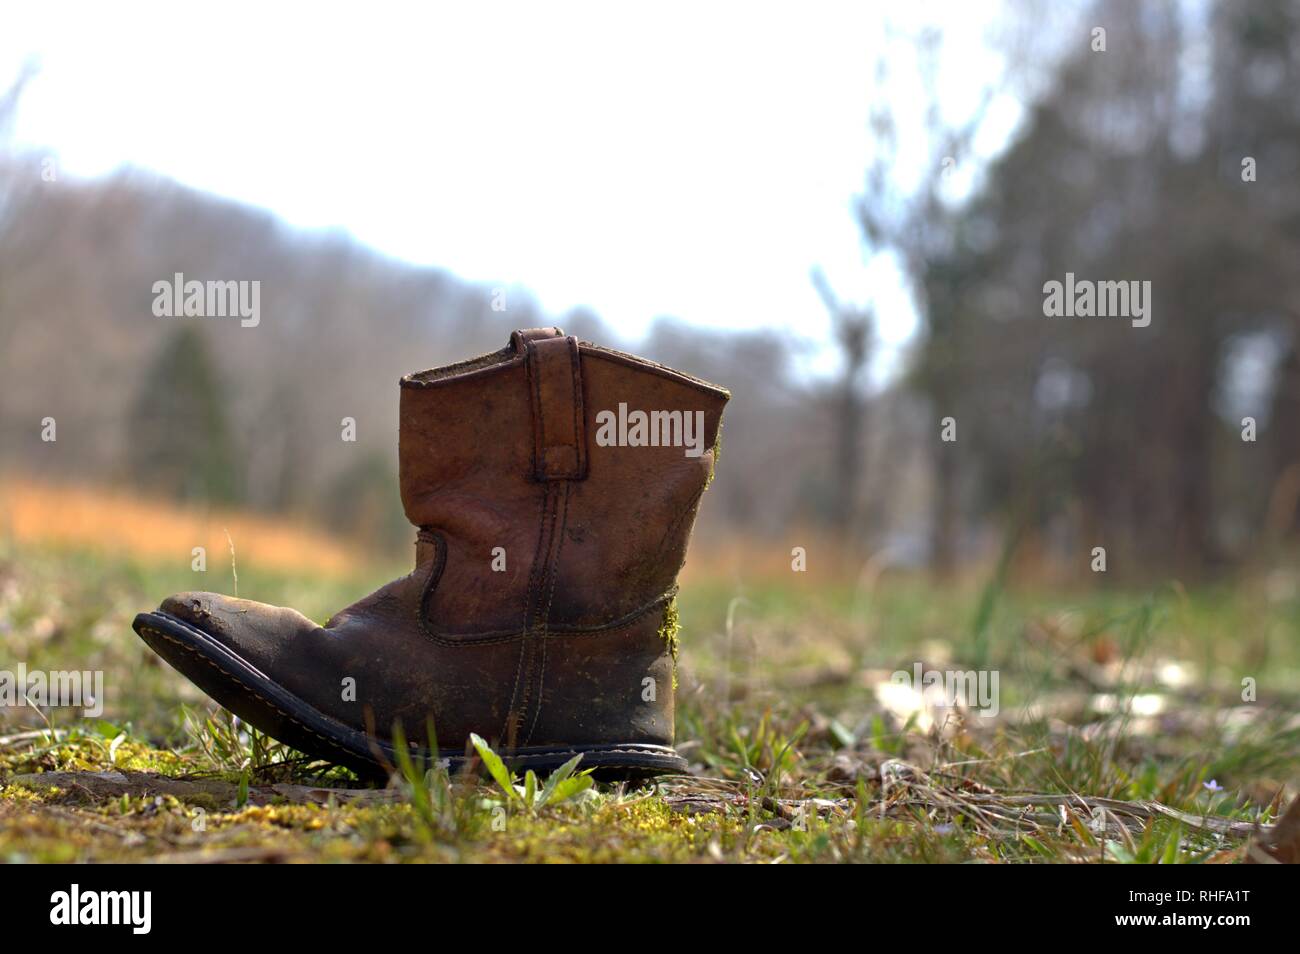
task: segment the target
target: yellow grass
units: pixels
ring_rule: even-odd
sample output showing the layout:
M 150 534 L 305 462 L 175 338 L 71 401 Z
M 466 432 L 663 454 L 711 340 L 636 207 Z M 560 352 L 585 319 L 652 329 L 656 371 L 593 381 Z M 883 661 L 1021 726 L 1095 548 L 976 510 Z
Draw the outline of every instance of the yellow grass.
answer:
M 719 535 L 696 531 L 691 541 L 688 558 L 681 577 L 684 583 L 700 580 L 726 580 L 742 583 L 788 582 L 872 586 L 881 575 L 892 567 L 883 556 L 857 550 L 821 530 L 805 527 L 797 527 L 779 536 L 766 537 L 734 532 Z M 801 559 L 796 559 L 796 548 L 801 551 Z
M 229 534 L 239 566 L 246 562 L 261 569 L 312 573 L 340 577 L 354 572 L 366 562 L 365 554 L 353 545 L 298 522 L 239 511 L 187 508 L 169 502 L 148 500 L 119 491 L 14 478 L 0 480 L 0 536 L 9 536 L 17 543 L 67 545 L 116 553 L 147 561 L 192 563 L 194 547 L 205 547 L 208 566 L 215 569 L 231 559 Z

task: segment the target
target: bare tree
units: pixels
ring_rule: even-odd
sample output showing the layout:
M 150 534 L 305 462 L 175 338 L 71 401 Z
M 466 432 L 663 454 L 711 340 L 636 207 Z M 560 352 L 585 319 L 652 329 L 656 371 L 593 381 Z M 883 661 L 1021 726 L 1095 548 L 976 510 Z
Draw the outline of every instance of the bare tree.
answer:
M 950 316 L 935 312 L 947 303 L 926 300 L 923 284 L 932 261 L 943 253 L 951 238 L 951 210 L 943 197 L 943 180 L 967 158 L 996 87 L 991 83 L 984 89 L 978 108 L 959 125 L 946 125 L 939 106 L 937 73 L 942 35 L 936 28 L 924 28 L 908 45 L 915 49 L 927 98 L 924 123 L 929 150 L 931 174 L 923 176 L 915 191 L 908 192 L 899 186 L 900 131 L 896 97 L 890 95 L 891 66 L 887 47 L 876 63 L 876 85 L 880 93 L 871 108 L 869 121 L 876 150 L 866 175 L 866 188 L 858 203 L 857 214 L 868 256 L 895 255 L 911 282 L 918 307 L 925 319 L 925 335 L 937 334 Z M 958 474 L 954 445 L 937 442 L 938 428 L 936 419 L 933 470 L 935 476 L 931 520 L 931 562 L 936 572 L 947 574 L 955 560 L 958 505 Z M 917 378 L 936 418 L 952 414 L 954 367 L 922 368 Z
M 836 342 L 843 356 L 843 369 L 835 402 L 835 477 L 832 519 L 850 541 L 856 541 L 860 528 L 858 497 L 861 482 L 862 456 L 867 412 L 862 383 L 868 364 L 874 331 L 874 316 L 871 309 L 842 303 L 819 267 L 813 267 L 811 278 L 831 317 Z

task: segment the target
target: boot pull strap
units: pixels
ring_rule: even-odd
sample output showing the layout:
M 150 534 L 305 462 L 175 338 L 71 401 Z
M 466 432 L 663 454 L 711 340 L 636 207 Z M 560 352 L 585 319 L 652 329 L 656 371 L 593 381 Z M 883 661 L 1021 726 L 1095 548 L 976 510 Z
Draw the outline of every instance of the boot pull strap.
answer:
M 537 329 L 553 333 L 532 338 L 534 331 L 515 332 L 512 337 L 517 347 L 524 346 L 531 399 L 534 436 L 534 478 L 540 480 L 581 480 L 586 478 L 587 460 L 581 365 L 577 339 L 572 336 L 560 337 L 561 332 L 557 329 Z
M 529 342 L 543 339 L 563 337 L 565 333 L 558 327 L 551 326 L 527 329 L 520 329 L 512 332 L 510 341 L 512 346 L 517 354 L 524 354 Z

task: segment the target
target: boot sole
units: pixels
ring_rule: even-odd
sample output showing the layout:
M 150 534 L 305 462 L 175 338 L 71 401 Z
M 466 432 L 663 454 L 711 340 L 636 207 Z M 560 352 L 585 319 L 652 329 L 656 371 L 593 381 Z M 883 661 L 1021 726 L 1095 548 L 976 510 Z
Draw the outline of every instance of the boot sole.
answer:
M 327 716 L 283 688 L 203 630 L 169 614 L 157 611 L 137 615 L 132 625 L 137 633 L 159 656 L 225 708 L 280 741 L 306 753 L 345 765 L 367 778 L 386 778 L 398 761 L 392 744 Z M 579 769 L 594 769 L 600 779 L 633 779 L 688 772 L 688 763 L 670 746 L 644 743 L 523 747 L 501 757 L 513 768 L 547 772 L 582 754 Z M 454 771 L 470 759 L 463 755 L 439 755 Z M 411 746 L 411 757 L 429 759 L 429 751 Z

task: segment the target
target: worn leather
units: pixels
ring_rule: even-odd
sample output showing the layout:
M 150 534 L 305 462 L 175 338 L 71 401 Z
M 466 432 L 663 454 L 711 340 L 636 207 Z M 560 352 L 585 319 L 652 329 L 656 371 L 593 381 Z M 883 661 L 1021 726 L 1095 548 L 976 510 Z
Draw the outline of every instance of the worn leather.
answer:
M 388 739 L 397 720 L 409 738 L 424 745 L 429 718 L 441 745 L 459 748 L 473 731 L 505 747 L 618 743 L 673 743 L 674 658 L 662 629 L 701 496 L 712 474 L 726 390 L 642 359 L 599 347 L 547 328 L 517 331 L 503 350 L 454 365 L 408 376 L 401 381 L 399 460 L 401 495 L 407 517 L 418 529 L 414 570 L 317 625 L 295 611 L 206 592 L 176 594 L 163 602 L 161 611 L 202 629 L 274 681 L 333 719 Z M 681 446 L 599 446 L 596 414 L 617 410 L 621 401 L 630 409 L 703 412 L 703 454 L 688 457 Z M 355 680 L 355 701 L 343 690 L 347 679 Z

